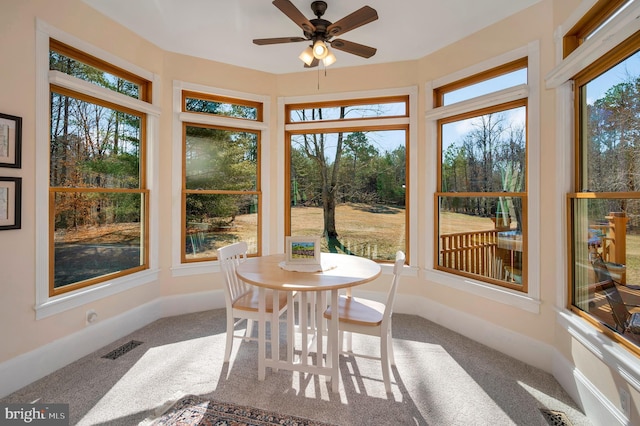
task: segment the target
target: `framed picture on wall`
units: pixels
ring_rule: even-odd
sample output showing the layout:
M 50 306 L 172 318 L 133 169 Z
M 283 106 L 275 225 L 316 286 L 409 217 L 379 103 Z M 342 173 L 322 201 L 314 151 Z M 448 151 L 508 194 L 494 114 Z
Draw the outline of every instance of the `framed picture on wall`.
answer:
M 321 262 L 320 253 L 320 238 L 316 237 L 302 236 L 288 236 L 286 239 L 286 258 L 288 264 L 299 264 L 316 265 L 320 266 Z
M 21 228 L 21 185 L 22 179 L 17 177 L 0 177 L 0 230 L 19 229 Z
M 17 168 L 21 168 L 21 148 L 22 126 L 22 121 L 21 117 L 14 116 L 0 113 L 0 167 Z

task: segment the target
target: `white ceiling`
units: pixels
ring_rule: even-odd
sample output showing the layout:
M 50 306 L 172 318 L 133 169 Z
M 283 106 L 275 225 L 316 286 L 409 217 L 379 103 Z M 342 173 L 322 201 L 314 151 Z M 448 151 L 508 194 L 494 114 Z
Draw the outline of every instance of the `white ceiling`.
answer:
M 303 36 L 301 29 L 268 0 L 82 0 L 87 4 L 165 50 L 277 74 L 304 71 L 303 64 L 297 57 L 306 46 L 304 42 L 259 46 L 252 43 L 255 38 Z M 418 59 L 534 4 L 541 0 L 326 0 L 328 7 L 323 19 L 335 22 L 365 5 L 375 8 L 379 19 L 341 35 L 340 38 L 377 48 L 377 53 L 368 59 L 334 49 L 338 61 L 331 68 Z M 315 18 L 310 7 L 312 0 L 290 0 L 309 19 Z

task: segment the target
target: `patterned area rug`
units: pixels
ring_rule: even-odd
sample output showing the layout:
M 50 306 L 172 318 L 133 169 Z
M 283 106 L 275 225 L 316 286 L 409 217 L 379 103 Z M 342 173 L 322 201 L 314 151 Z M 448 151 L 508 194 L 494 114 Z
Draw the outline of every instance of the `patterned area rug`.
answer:
M 213 425 L 218 426 L 252 426 L 279 425 L 302 426 L 335 426 L 329 424 L 303 418 L 279 414 L 250 407 L 203 399 L 189 394 L 178 401 L 159 418 L 152 422 L 152 426 L 169 425 L 192 426 L 198 425 L 203 426 Z

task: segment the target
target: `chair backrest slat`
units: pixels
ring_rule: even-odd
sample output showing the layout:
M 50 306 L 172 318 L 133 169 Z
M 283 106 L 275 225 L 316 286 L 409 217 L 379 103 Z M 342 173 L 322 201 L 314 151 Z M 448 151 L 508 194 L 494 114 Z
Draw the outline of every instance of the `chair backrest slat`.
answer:
M 228 304 L 233 304 L 239 298 L 250 291 L 248 284 L 238 278 L 236 274 L 236 267 L 241 263 L 245 261 L 248 249 L 247 242 L 241 241 L 218 249 L 218 254 L 221 267 L 225 280 L 225 296 Z
M 401 251 L 397 251 L 393 271 L 393 277 L 390 289 L 389 289 L 385 305 L 385 311 L 383 317 L 383 322 L 389 321 L 391 317 L 393 310 L 393 306 L 403 266 L 405 262 L 405 254 Z

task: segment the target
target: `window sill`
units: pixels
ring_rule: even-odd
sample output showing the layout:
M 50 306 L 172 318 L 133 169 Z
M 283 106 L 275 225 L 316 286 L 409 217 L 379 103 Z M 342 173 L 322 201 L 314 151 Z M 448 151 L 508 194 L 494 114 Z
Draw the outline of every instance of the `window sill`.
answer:
M 142 285 L 156 281 L 158 278 L 158 270 L 146 270 L 140 272 L 108 281 L 50 298 L 47 298 L 44 302 L 36 304 L 34 308 L 36 312 L 36 321 L 83 305 Z
M 423 273 L 426 280 L 451 288 L 465 292 L 500 303 L 518 308 L 531 313 L 540 313 L 540 300 L 535 299 L 526 294 L 504 288 L 502 288 L 476 280 L 460 277 L 444 272 L 433 270 L 428 270 Z
M 176 264 L 178 265 L 171 267 L 172 277 L 186 276 L 208 274 L 218 272 L 221 270 L 218 261 L 206 261 L 204 262 L 199 262 Z
M 640 392 L 640 365 L 638 362 L 638 358 L 618 344 L 615 343 L 602 333 L 597 330 L 586 321 L 573 313 L 565 309 L 558 309 L 557 316 L 557 321 L 559 326 L 586 348 L 590 352 L 613 370 L 618 372 L 636 391 Z

